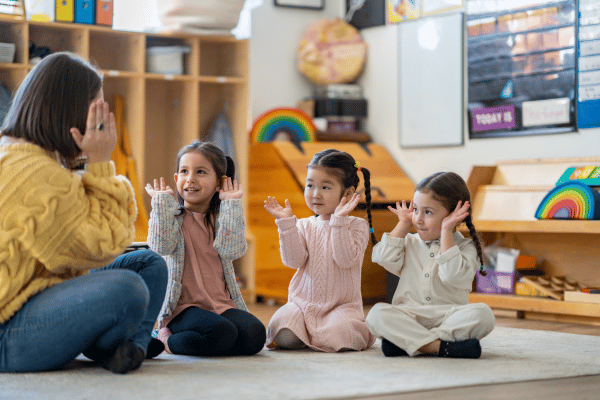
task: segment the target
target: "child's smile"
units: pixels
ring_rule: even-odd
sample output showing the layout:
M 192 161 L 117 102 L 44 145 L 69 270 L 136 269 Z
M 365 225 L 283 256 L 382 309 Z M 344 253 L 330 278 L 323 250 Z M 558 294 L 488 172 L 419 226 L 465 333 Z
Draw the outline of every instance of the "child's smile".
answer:
M 174 176 L 179 194 L 184 201 L 184 206 L 192 211 L 204 213 L 208 210 L 208 207 L 213 196 L 219 189 L 217 176 L 210 162 L 199 152 L 193 151 L 184 154 L 180 160 L 179 170 Z

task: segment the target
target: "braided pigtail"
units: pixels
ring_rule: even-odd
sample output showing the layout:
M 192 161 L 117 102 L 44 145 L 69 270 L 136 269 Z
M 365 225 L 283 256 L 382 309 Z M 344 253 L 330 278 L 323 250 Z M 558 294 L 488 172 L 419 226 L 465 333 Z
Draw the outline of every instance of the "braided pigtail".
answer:
M 471 215 L 468 215 L 465 219 L 466 226 L 469 230 L 470 235 L 476 246 L 477 252 L 480 262 L 480 267 L 479 272 L 481 276 L 486 276 L 487 272 L 484 269 L 484 261 L 481 243 L 477 233 L 474 225 L 472 222 Z
M 226 168 L 226 176 L 231 178 L 232 180 L 235 179 L 235 164 L 232 158 L 231 157 L 226 155 L 226 157 L 225 155 L 227 167 Z
M 362 166 L 359 170 L 363 173 L 365 192 L 365 197 L 367 208 L 367 213 L 368 221 L 370 229 L 370 233 L 372 245 L 378 244 L 378 242 L 374 233 L 373 224 L 372 225 L 371 198 L 370 175 L 370 171 Z

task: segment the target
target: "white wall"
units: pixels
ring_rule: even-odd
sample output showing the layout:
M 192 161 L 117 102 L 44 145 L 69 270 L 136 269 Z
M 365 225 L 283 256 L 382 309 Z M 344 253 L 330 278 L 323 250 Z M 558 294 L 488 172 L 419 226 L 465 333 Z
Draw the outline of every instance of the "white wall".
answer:
M 508 138 L 497 138 L 469 140 L 465 127 L 463 146 L 419 149 L 401 149 L 399 143 L 398 102 L 398 68 L 397 57 L 398 51 L 397 24 L 382 27 L 368 28 L 360 32 L 369 49 L 365 71 L 359 80 L 368 103 L 369 116 L 365 121 L 365 127 L 376 143 L 383 144 L 412 180 L 416 182 L 435 171 L 452 170 L 466 178 L 472 165 L 492 165 L 497 160 L 588 156 L 600 156 L 600 129 L 587 129 L 576 133 Z M 264 5 L 253 10 L 252 19 L 250 90 L 251 98 L 251 113 L 253 120 L 269 108 L 281 106 L 294 106 L 298 100 L 311 95 L 311 83 L 299 73 L 295 65 L 297 44 L 305 29 L 312 23 L 322 18 L 343 17 L 345 10 L 345 0 L 325 0 L 326 7 L 325 11 L 307 11 L 275 7 L 272 0 L 264 0 Z
M 250 105 L 252 121 L 271 108 L 280 107 L 295 107 L 298 101 L 311 96 L 312 92 L 312 83 L 300 73 L 296 66 L 296 57 L 298 44 L 306 29 L 313 23 L 324 18 L 332 18 L 341 16 L 345 9 L 345 2 L 338 0 L 325 0 L 325 10 L 310 10 L 275 6 L 273 0 L 263 0 L 263 4 L 252 10 L 250 49 Z

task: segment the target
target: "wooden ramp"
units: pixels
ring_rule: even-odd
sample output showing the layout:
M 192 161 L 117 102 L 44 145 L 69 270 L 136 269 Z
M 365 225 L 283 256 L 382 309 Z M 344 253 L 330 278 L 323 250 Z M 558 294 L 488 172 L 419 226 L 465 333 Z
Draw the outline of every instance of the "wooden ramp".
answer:
M 381 145 L 370 144 L 362 146 L 355 143 L 321 142 L 300 144 L 303 151 L 290 142 L 254 143 L 250 148 L 249 199 L 249 211 L 248 222 L 251 231 L 256 238 L 255 271 L 255 288 L 257 296 L 281 299 L 287 298 L 289 282 L 296 271 L 283 265 L 279 250 L 278 232 L 273 218 L 264 208 L 264 201 L 269 196 L 275 196 L 281 204 L 286 198 L 290 201 L 294 214 L 299 218 L 310 217 L 312 213 L 305 204 L 303 193 L 308 163 L 316 153 L 329 148 L 347 152 L 371 172 L 372 202 L 375 207 L 372 212 L 374 230 L 378 240 L 384 232 L 389 232 L 396 225 L 396 219 L 385 207 L 398 201 L 413 199 L 414 185 L 385 149 Z M 364 299 L 385 300 L 387 275 L 383 268 L 371 262 L 371 244 L 365 252 L 362 274 L 362 294 Z M 351 214 L 367 219 L 364 203 Z M 359 193 L 364 191 L 362 174 L 359 173 L 361 182 L 358 188 Z

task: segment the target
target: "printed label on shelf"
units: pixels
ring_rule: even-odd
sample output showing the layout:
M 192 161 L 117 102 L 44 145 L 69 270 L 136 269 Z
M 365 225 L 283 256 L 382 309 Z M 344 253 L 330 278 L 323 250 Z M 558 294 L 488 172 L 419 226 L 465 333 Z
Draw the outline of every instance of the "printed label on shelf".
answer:
M 515 127 L 515 107 L 508 105 L 506 106 L 492 107 L 486 108 L 474 109 L 472 112 L 472 125 L 473 131 L 483 131 L 505 129 L 510 129 Z
M 555 99 L 535 101 L 527 101 L 522 103 L 522 123 L 524 127 L 570 123 L 570 98 L 561 98 L 559 99 Z
M 222 76 L 218 76 L 220 77 L 217 77 L 217 83 L 225 83 L 227 82 L 227 78 Z
M 109 70 L 108 73 L 109 76 L 119 76 L 119 71 L 115 70 Z
M 165 74 L 164 77 L 164 79 L 169 80 L 174 80 L 175 76 L 172 74 Z

